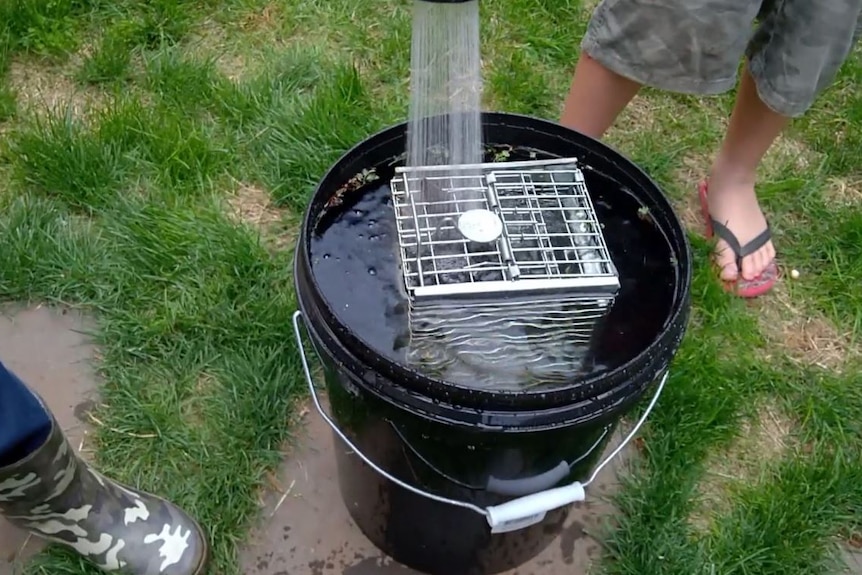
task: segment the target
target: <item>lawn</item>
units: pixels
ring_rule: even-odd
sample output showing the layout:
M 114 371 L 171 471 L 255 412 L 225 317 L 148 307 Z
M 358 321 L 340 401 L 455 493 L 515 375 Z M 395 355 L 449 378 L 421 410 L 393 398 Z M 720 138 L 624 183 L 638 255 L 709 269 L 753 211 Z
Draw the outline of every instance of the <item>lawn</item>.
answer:
M 87 309 L 98 319 L 103 385 L 97 416 L 98 464 L 111 475 L 166 495 L 184 505 L 208 527 L 216 551 L 213 573 L 238 573 L 236 554 L 257 512 L 259 489 L 279 461 L 292 414 L 304 399 L 289 324 L 292 311 L 291 250 L 298 220 L 316 180 L 342 152 L 376 130 L 406 117 L 411 6 L 409 0 L 152 0 L 5 0 L 0 8 L 0 297 L 12 301 L 39 301 Z M 647 91 L 631 106 L 608 140 L 649 171 L 672 197 L 689 229 L 698 259 L 692 325 L 675 363 L 668 388 L 639 445 L 641 455 L 617 498 L 617 526 L 604 535 L 604 555 L 597 569 L 607 575 L 792 575 L 837 573 L 841 547 L 862 546 L 862 146 L 862 55 L 856 53 L 810 115 L 794 123 L 770 153 L 762 172 L 760 192 L 774 229 L 785 277 L 775 293 L 753 304 L 727 297 L 712 278 L 694 204 L 693 187 L 706 170 L 732 103 L 732 95 L 704 100 Z M 555 119 L 566 90 L 590 9 L 573 0 L 482 0 L 486 107 Z M 69 555 L 53 549 L 30 564 L 30 573 L 75 574 L 91 572 Z

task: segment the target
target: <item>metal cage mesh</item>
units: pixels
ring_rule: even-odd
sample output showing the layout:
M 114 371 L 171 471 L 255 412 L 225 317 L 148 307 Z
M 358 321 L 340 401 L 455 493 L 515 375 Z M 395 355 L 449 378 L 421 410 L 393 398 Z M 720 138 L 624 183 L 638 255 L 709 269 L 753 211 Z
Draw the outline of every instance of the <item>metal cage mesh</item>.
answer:
M 415 299 L 431 296 L 502 293 L 517 291 L 584 290 L 614 293 L 619 286 L 617 274 L 610 257 L 582 172 L 569 160 L 550 162 L 531 162 L 414 168 L 398 168 L 392 189 L 405 286 Z M 489 242 L 476 242 L 465 236 L 458 227 L 467 213 L 479 211 L 501 223 L 499 236 Z
M 410 362 L 441 371 L 441 377 L 471 380 L 474 385 L 503 387 L 526 381 L 552 385 L 569 379 L 589 363 L 589 351 L 596 327 L 609 309 L 620 286 L 617 270 L 612 261 L 582 172 L 573 158 L 557 160 L 411 168 L 398 168 L 391 185 L 404 284 L 410 304 Z M 484 225 L 470 230 L 470 217 Z

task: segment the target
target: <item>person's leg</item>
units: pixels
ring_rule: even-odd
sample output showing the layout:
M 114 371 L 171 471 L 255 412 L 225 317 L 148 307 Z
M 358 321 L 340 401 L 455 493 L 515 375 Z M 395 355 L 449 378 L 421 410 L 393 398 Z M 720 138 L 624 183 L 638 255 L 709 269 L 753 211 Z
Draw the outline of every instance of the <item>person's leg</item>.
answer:
M 18 461 L 34 451 L 43 444 L 51 430 L 51 421 L 39 402 L 20 380 L 0 362 L 0 467 L 6 466 Z
M 677 92 L 697 94 L 714 94 L 727 91 L 735 85 L 738 63 L 749 37 L 750 26 L 757 13 L 757 5 L 749 0 L 702 0 L 694 4 L 688 0 L 658 0 L 647 3 L 631 0 L 603 0 L 594 12 L 581 45 L 582 52 L 560 120 L 561 124 L 593 137 L 600 139 L 643 85 Z
M 727 133 L 713 164 L 709 180 L 708 197 L 710 215 L 732 232 L 743 245 L 766 230 L 766 220 L 758 204 L 754 189 L 757 169 L 764 155 L 791 118 L 803 114 L 827 85 L 832 82 L 855 41 L 857 26 L 862 8 L 862 0 L 842 0 L 823 4 L 806 0 L 765 1 L 760 17 L 760 24 L 747 50 L 747 64 Z M 724 279 L 732 280 L 740 275 L 746 280 L 754 279 L 766 269 L 773 274 L 775 250 L 770 242 L 743 259 L 741 274 L 737 267 L 736 258 L 725 241 L 719 239 L 717 258 Z
M 760 100 L 752 77 L 746 67 L 741 80 L 736 102 L 724 140 L 712 166 L 709 178 L 708 206 L 711 217 L 728 228 L 737 238 L 741 246 L 745 246 L 766 230 L 767 222 L 759 206 L 754 189 L 757 170 L 763 157 L 787 123 L 788 118 L 773 111 Z M 746 280 L 753 280 L 768 268 L 775 256 L 775 248 L 770 240 L 759 249 L 742 259 L 742 277 Z M 728 246 L 727 241 L 718 237 L 716 248 L 716 260 L 721 270 L 721 278 L 726 281 L 735 281 L 739 275 L 736 253 Z
M 7 369 L 1 368 L 0 374 L 0 429 L 4 446 L 3 459 L 0 463 L 0 513 L 11 523 L 40 537 L 69 547 L 104 571 L 122 571 L 130 575 L 202 575 L 207 567 L 208 544 L 201 529 L 189 515 L 172 503 L 150 494 L 121 485 L 99 474 L 79 458 L 41 399 Z
M 610 70 L 584 52 L 578 61 L 569 94 L 566 99 L 560 121 L 562 125 L 597 139 L 601 138 L 640 89 L 640 84 Z

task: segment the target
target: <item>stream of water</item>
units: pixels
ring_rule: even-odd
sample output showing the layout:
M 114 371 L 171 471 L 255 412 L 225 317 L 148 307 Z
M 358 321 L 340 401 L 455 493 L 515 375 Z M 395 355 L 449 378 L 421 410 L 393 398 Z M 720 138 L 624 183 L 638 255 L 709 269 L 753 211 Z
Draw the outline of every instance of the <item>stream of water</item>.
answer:
M 455 3 L 440 3 L 423 0 L 414 0 L 411 56 L 411 94 L 408 125 L 408 166 L 464 165 L 480 163 L 482 159 L 481 108 L 482 90 L 480 43 L 479 0 Z M 422 201 L 440 203 L 446 200 L 445 191 L 439 186 L 424 186 L 420 191 Z

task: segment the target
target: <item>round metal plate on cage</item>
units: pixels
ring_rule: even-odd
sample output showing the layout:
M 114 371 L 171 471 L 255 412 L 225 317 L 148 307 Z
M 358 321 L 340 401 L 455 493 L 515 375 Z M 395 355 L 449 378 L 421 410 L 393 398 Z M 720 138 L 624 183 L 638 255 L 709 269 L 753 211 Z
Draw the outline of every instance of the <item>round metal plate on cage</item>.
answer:
M 471 241 L 479 243 L 490 243 L 497 240 L 503 234 L 503 224 L 500 218 L 496 214 L 489 210 L 483 209 L 473 209 L 465 212 L 458 218 L 458 229 L 465 238 Z

